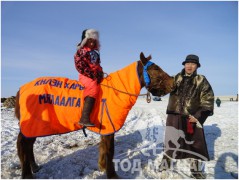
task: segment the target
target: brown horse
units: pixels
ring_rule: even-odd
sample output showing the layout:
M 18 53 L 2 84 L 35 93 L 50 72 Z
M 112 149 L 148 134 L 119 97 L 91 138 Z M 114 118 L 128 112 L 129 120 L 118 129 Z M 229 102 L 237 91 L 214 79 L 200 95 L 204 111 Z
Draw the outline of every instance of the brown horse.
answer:
M 27 138 L 20 132 L 18 136 L 17 142 L 17 146 L 18 154 L 21 164 L 22 172 L 22 178 L 33 178 L 33 173 L 36 173 L 40 168 L 35 161 L 33 150 L 33 146 L 36 139 L 36 137 L 32 138 Z M 153 63 L 147 67 L 146 73 L 150 78 L 150 82 L 146 88 L 151 93 L 155 96 L 163 96 L 167 94 L 173 90 L 174 84 L 173 78 L 163 71 L 160 67 Z M 101 136 L 101 141 L 99 147 L 99 155 L 98 164 L 101 171 L 106 171 L 107 178 L 119 178 L 115 170 L 113 161 L 114 153 L 114 133 L 110 135 L 105 135 Z M 150 56 L 146 58 L 142 52 L 140 55 L 140 59 L 137 63 L 137 71 L 140 82 L 141 88 L 145 87 L 147 82 L 144 76 L 145 76 L 144 67 L 152 57 Z M 19 101 L 19 90 L 16 96 L 15 114 L 19 121 L 21 114 L 20 109 L 21 105 Z

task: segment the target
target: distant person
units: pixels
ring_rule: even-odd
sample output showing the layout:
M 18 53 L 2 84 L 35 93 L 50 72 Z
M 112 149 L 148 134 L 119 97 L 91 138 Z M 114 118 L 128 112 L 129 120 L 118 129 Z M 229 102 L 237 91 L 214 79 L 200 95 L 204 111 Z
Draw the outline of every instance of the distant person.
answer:
M 220 107 L 221 101 L 218 96 L 216 100 L 217 107 Z
M 103 77 L 103 71 L 101 65 L 99 49 L 100 49 L 99 36 L 99 32 L 93 29 L 87 29 L 83 31 L 82 35 L 82 39 L 80 43 L 78 44 L 77 48 L 78 48 L 76 53 L 74 57 L 75 62 L 75 66 L 77 70 L 79 73 L 79 80 L 85 88 L 84 93 L 84 105 L 82 115 L 79 124 L 83 126 L 95 126 L 94 124 L 90 122 L 90 114 L 94 106 L 99 90 L 99 83 L 102 81 Z
M 182 65 L 184 65 L 184 69 L 174 77 L 176 87 L 170 94 L 169 100 L 167 108 L 167 114 L 168 114 L 166 122 L 165 138 L 165 142 L 164 156 L 161 164 L 159 167 L 161 171 L 167 170 L 168 168 L 172 169 L 172 159 L 184 159 L 189 158 L 191 159 L 190 163 L 191 177 L 199 179 L 206 178 L 202 168 L 200 166 L 204 161 L 208 161 L 209 157 L 207 149 L 203 127 L 203 125 L 208 116 L 213 115 L 214 105 L 214 93 L 211 86 L 207 80 L 205 76 L 197 74 L 197 69 L 201 66 L 199 62 L 199 57 L 195 55 L 188 55 Z M 171 132 L 177 130 L 179 133 Z M 164 166 L 166 161 L 167 165 L 168 166 Z

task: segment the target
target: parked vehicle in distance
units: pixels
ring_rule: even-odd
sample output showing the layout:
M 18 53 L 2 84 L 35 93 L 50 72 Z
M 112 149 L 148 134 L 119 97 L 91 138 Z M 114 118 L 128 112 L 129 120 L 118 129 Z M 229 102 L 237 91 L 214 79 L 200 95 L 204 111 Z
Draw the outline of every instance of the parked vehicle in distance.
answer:
M 153 98 L 154 101 L 162 101 L 162 99 L 161 98 L 156 96 L 156 97 Z

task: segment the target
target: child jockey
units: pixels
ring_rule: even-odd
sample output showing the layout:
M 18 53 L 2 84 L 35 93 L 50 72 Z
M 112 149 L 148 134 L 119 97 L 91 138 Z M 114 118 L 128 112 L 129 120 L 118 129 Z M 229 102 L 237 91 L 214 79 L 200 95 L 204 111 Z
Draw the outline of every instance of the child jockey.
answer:
M 87 29 L 83 31 L 82 35 L 82 39 L 80 43 L 78 44 L 76 53 L 74 56 L 75 66 L 77 70 L 79 73 L 79 80 L 82 84 L 85 87 L 83 96 L 84 98 L 84 105 L 82 115 L 80 119 L 79 124 L 83 126 L 95 126 L 94 124 L 90 122 L 90 114 L 92 110 L 95 103 L 95 100 L 99 91 L 100 86 L 99 85 L 101 81 L 103 78 L 103 71 L 101 66 L 100 65 L 101 61 L 100 60 L 99 48 L 100 48 L 99 38 L 99 34 L 96 30 L 92 29 Z

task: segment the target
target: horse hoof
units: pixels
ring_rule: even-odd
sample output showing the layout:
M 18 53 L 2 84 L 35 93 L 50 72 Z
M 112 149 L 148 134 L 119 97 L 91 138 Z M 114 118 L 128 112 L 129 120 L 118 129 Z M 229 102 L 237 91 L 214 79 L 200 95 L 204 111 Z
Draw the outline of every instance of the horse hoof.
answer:
M 27 175 L 22 176 L 22 179 L 34 179 L 33 175 L 31 174 Z
M 35 173 L 39 171 L 42 167 L 43 166 L 41 166 L 36 165 L 32 167 L 32 172 Z
M 111 179 L 123 179 L 118 175 L 116 174 L 110 177 L 108 178 Z

